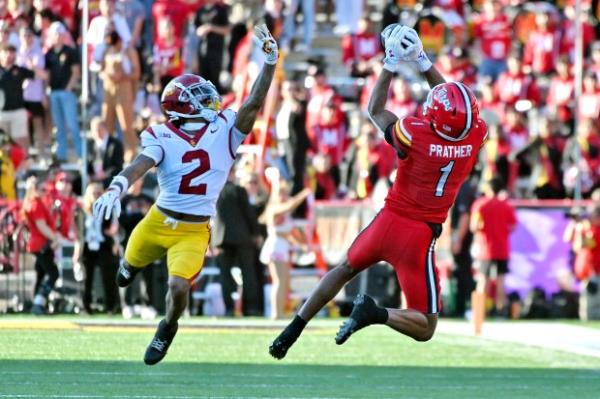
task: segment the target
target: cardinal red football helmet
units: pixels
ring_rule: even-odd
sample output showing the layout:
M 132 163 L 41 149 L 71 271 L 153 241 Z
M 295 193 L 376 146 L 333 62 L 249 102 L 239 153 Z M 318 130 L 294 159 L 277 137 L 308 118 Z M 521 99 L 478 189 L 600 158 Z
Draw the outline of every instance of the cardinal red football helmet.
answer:
M 465 138 L 468 134 L 471 128 L 478 121 L 478 107 L 476 98 L 471 90 L 465 85 L 459 82 L 448 82 L 436 86 L 430 91 L 426 100 L 423 106 L 423 115 L 431 122 L 436 133 L 446 140 L 453 141 L 459 141 Z
M 216 119 L 217 115 L 221 108 L 221 97 L 212 83 L 199 76 L 191 74 L 184 74 L 173 79 L 167 84 L 163 91 L 161 98 L 161 106 L 164 113 L 172 120 L 183 118 L 203 118 L 209 121 Z

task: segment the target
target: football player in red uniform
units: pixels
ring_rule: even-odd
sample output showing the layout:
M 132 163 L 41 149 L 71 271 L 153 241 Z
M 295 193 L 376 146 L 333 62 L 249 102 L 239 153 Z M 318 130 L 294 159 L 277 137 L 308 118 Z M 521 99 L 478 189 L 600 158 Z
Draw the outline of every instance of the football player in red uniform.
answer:
M 477 102 L 471 90 L 461 83 L 451 82 L 447 83 L 427 58 L 417 33 L 411 28 L 395 24 L 387 27 L 382 33 L 386 54 L 383 69 L 374 88 L 368 107 L 369 116 L 401 159 L 395 181 L 387 196 L 384 208 L 358 236 L 348 251 L 346 260 L 326 274 L 293 320 L 275 340 L 269 349 L 270 354 L 277 359 L 282 359 L 299 336 L 309 320 L 327 303 L 331 300 L 346 283 L 363 270 L 380 261 L 386 261 L 394 267 L 400 284 L 406 296 L 408 309 L 383 308 L 376 305 L 373 299 L 365 295 L 357 295 L 350 318 L 341 326 L 336 337 L 336 344 L 342 344 L 355 332 L 371 324 L 384 324 L 418 341 L 427 341 L 434 335 L 440 307 L 438 276 L 434 261 L 434 246 L 448 212 L 454 201 L 461 184 L 469 174 L 477 159 L 477 154 L 488 133 L 485 124 L 478 116 Z M 414 62 L 432 88 L 423 107 L 423 116 L 418 118 L 409 116 L 399 119 L 385 108 L 388 90 L 394 74 L 404 62 Z

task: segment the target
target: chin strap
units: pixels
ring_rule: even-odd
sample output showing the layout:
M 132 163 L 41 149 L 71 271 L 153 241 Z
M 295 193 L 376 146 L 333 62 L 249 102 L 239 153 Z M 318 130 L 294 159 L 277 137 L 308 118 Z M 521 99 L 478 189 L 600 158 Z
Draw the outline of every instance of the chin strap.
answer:
M 200 111 L 200 112 L 199 116 L 204 119 L 210 123 L 214 122 L 217 118 L 218 116 L 218 112 L 212 109 L 205 108 Z

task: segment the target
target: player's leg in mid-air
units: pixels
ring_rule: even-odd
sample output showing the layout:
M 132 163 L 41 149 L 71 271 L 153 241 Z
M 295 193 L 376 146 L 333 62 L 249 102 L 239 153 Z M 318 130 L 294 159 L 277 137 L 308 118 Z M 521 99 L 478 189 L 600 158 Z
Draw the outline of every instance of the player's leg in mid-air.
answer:
M 164 319 L 160 321 L 156 332 L 145 353 L 144 362 L 149 365 L 155 364 L 163 359 L 176 334 L 178 327 L 178 320 L 187 306 L 188 296 L 192 281 L 199 273 L 204 261 L 204 256 L 210 240 L 210 229 L 207 222 L 201 223 L 188 223 L 170 219 L 171 224 L 164 224 L 168 218 L 154 206 L 143 220 L 136 227 L 132 233 L 125 252 L 125 258 L 116 280 L 130 283 L 142 267 L 167 254 L 169 275 L 166 299 L 166 314 Z M 123 276 L 122 269 L 127 269 L 129 277 Z
M 407 298 L 409 309 L 388 309 L 377 306 L 373 299 L 365 295 L 359 295 L 354 302 L 355 306 L 349 318 L 341 327 L 336 337 L 336 343 L 342 344 L 355 332 L 369 325 L 376 324 L 385 324 L 398 331 L 419 341 L 426 341 L 431 338 L 435 330 L 439 308 L 437 276 L 433 258 L 433 248 L 438 232 L 434 232 L 427 224 L 404 218 L 384 209 L 377 217 L 357 238 L 348 252 L 348 261 L 327 274 L 295 318 L 273 343 L 270 349 L 271 355 L 279 359 L 284 357 L 287 351 L 299 336 L 307 322 L 312 318 L 325 303 L 332 299 L 342 286 L 361 270 L 382 259 L 394 265 L 398 278 Z M 325 281 L 330 274 L 330 279 Z
M 390 224 L 390 228 L 384 236 L 392 241 L 381 250 L 383 258 L 395 268 L 399 282 L 407 301 L 407 309 L 386 308 L 388 318 L 385 324 L 399 332 L 418 341 L 428 341 L 433 336 L 437 323 L 438 315 L 441 303 L 439 299 L 439 286 L 436 267 L 434 261 L 434 251 L 435 241 L 441 232 L 441 225 L 429 225 L 425 223 L 405 218 L 389 211 L 385 211 L 386 218 Z M 372 298 L 362 294 L 355 301 L 353 310 L 349 318 L 341 327 L 336 337 L 336 343 L 342 344 L 355 332 L 368 325 L 373 324 L 373 313 L 378 309 Z
M 289 349 L 300 335 L 307 323 L 318 313 L 320 309 L 333 299 L 346 283 L 356 276 L 359 272 L 381 260 L 378 253 L 379 247 L 377 241 L 372 238 L 384 233 L 385 223 L 380 212 L 375 218 L 357 237 L 348 252 L 348 258 L 325 275 L 292 321 L 273 342 L 269 349 L 270 354 L 274 357 L 280 359 L 284 357 Z M 383 318 L 383 313 L 379 311 L 378 315 Z
M 166 297 L 166 314 L 164 319 L 160 322 L 154 337 L 147 348 L 144 358 L 144 362 L 149 365 L 155 364 L 163 359 L 178 329 L 178 321 L 187 306 L 191 285 L 203 266 L 205 254 L 210 241 L 210 228 L 208 222 L 197 223 L 178 221 L 173 225 L 168 227 L 170 232 L 164 234 L 169 237 L 167 241 L 167 259 L 169 276 L 168 281 L 168 289 Z
M 359 295 L 354 302 L 354 307 L 349 318 L 340 328 L 336 337 L 336 344 L 342 344 L 355 332 L 371 324 L 384 323 L 399 332 L 419 341 L 427 341 L 433 336 L 437 323 L 437 315 L 440 306 L 437 273 L 434 262 L 434 250 L 435 240 L 441 231 L 441 227 L 437 225 L 429 225 L 423 222 L 411 220 L 386 209 L 381 213 L 388 226 L 383 235 L 377 237 L 381 245 L 379 252 L 382 258 L 394 267 L 400 284 L 407 300 L 407 309 L 387 308 L 385 322 L 382 312 L 373 299 L 365 295 Z

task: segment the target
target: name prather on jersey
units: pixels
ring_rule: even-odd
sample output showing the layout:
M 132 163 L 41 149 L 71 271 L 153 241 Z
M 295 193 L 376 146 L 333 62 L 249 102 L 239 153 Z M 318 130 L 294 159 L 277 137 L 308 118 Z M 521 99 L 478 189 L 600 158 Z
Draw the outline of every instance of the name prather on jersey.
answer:
M 429 149 L 429 156 L 433 157 L 450 158 L 466 158 L 471 156 L 473 145 L 450 145 L 430 144 Z

